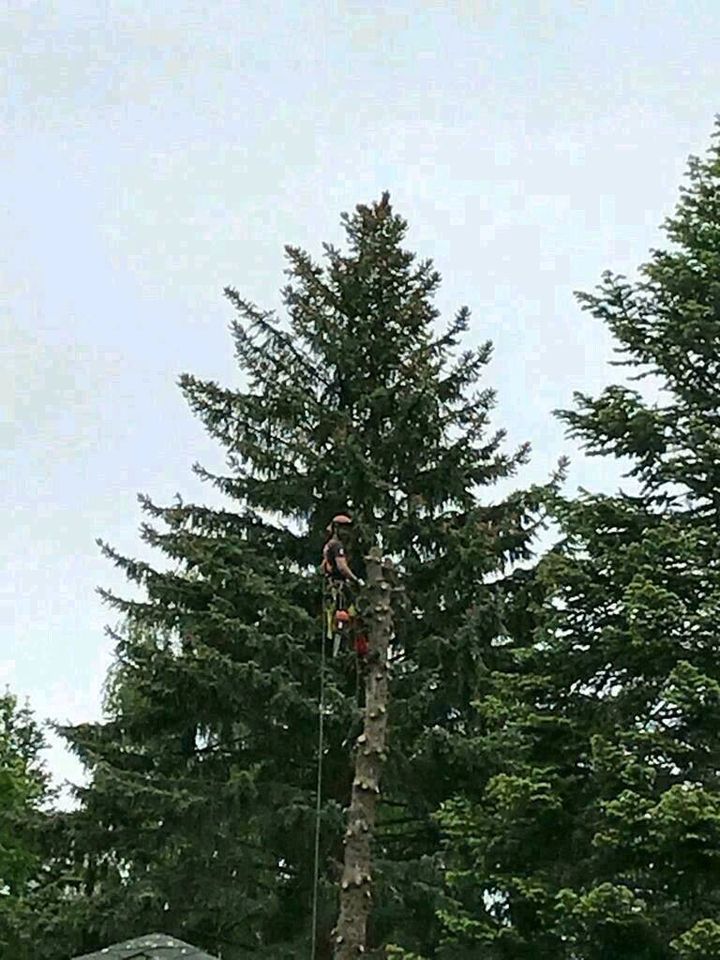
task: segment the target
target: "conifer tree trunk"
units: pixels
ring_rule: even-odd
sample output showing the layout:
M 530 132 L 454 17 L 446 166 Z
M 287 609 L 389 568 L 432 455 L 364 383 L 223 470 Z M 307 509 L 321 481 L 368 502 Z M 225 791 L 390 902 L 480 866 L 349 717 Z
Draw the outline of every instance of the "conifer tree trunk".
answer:
M 386 755 L 387 714 L 389 696 L 388 679 L 388 648 L 393 626 L 391 599 L 393 575 L 393 567 L 389 561 L 382 561 L 380 551 L 374 547 L 366 559 L 368 580 L 367 595 L 368 610 L 364 618 L 368 628 L 369 649 L 365 688 L 365 711 L 363 732 L 356 741 L 355 771 L 344 839 L 344 867 L 341 880 L 339 918 L 334 934 L 334 960 L 354 960 L 365 952 L 367 923 L 371 904 L 371 845 L 375 823 L 377 801 L 380 794 L 380 775 Z

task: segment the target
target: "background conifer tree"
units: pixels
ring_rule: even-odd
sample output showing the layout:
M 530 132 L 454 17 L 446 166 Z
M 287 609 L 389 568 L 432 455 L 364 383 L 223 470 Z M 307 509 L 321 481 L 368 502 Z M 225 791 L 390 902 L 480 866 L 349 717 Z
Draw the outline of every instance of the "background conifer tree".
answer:
M 47 822 L 50 817 L 47 807 L 53 796 L 42 758 L 45 741 L 42 731 L 28 706 L 20 706 L 15 696 L 7 690 L 0 697 L 0 956 L 26 960 L 36 957 L 30 931 L 32 890 L 42 882 L 47 848 L 45 840 Z
M 607 273 L 597 295 L 580 295 L 583 306 L 610 326 L 626 364 L 640 377 L 653 376 L 658 398 L 650 401 L 629 386 L 613 385 L 595 399 L 578 394 L 575 409 L 560 414 L 592 454 L 627 458 L 637 493 L 553 500 L 563 539 L 542 563 L 539 578 L 545 592 L 532 655 L 519 661 L 513 674 L 492 676 L 476 716 L 473 750 L 480 764 L 496 764 L 497 773 L 484 789 L 466 791 L 444 807 L 439 820 L 449 836 L 446 853 L 448 900 L 445 908 L 446 942 L 441 957 L 529 958 L 543 956 L 581 960 L 709 960 L 720 956 L 720 514 L 720 122 L 707 157 L 693 160 L 674 217 L 666 222 L 669 249 L 654 251 L 636 283 Z
M 490 344 L 455 353 L 470 323 L 466 307 L 438 334 L 433 298 L 441 279 L 429 260 L 419 262 L 401 246 L 407 229 L 385 196 L 342 217 L 348 251 L 326 245 L 324 268 L 296 247 L 287 247 L 289 284 L 283 290 L 287 327 L 230 289 L 225 294 L 239 316 L 232 328 L 243 383 L 231 389 L 187 374 L 180 385 L 191 407 L 227 454 L 227 474 L 195 470 L 227 497 L 224 510 L 179 501 L 163 508 L 143 497 L 143 537 L 164 560 L 164 567 L 133 560 L 104 545 L 105 553 L 142 589 L 142 599 L 106 598 L 126 619 L 109 685 L 106 720 L 63 730 L 90 773 L 90 786 L 78 790 L 81 808 L 67 818 L 75 893 L 66 900 L 67 928 L 81 931 L 73 945 L 77 952 L 159 928 L 229 959 L 298 957 L 309 943 L 315 795 L 317 707 L 321 632 L 319 560 L 326 522 L 339 510 L 351 510 L 359 534 L 352 561 L 360 573 L 366 548 L 375 543 L 398 563 L 409 602 L 394 642 L 391 743 L 374 861 L 379 878 L 371 935 L 374 945 L 396 939 L 429 951 L 437 941 L 438 830 L 431 813 L 464 779 L 482 777 L 477 767 L 460 771 L 457 754 L 447 747 L 449 732 L 462 727 L 482 672 L 507 657 L 498 639 L 510 632 L 531 580 L 510 568 L 528 556 L 542 490 L 518 493 L 491 505 L 487 488 L 513 474 L 528 452 L 503 453 L 503 433 L 489 431 L 494 392 L 478 385 L 491 353 Z M 323 798 L 320 957 L 336 916 L 336 885 L 352 766 L 349 738 L 357 721 L 355 658 L 349 653 L 330 663 Z

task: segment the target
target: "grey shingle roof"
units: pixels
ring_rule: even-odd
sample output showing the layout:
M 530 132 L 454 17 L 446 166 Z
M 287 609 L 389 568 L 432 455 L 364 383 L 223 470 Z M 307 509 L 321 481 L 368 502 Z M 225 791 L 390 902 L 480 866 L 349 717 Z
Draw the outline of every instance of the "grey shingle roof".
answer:
M 146 935 L 129 941 L 115 944 L 93 953 L 74 958 L 72 960 L 218 960 L 197 948 L 167 935 L 154 933 Z

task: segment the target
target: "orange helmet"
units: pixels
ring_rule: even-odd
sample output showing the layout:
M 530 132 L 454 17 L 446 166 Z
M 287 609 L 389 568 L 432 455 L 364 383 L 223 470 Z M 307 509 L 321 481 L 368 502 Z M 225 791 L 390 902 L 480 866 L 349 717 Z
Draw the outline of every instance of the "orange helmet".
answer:
M 335 526 L 348 526 L 352 525 L 352 518 L 345 514 L 338 514 L 333 517 L 331 523 L 326 527 L 327 532 L 331 533 Z

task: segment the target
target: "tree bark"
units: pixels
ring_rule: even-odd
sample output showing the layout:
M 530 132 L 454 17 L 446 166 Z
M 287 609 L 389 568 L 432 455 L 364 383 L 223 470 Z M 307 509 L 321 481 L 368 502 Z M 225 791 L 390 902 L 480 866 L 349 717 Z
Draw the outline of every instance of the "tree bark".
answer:
M 393 628 L 391 596 L 394 571 L 391 562 L 382 560 L 379 550 L 373 548 L 367 558 L 367 613 L 363 618 L 368 628 L 369 648 L 366 667 L 364 729 L 356 741 L 355 770 L 344 838 L 344 866 L 340 886 L 340 910 L 336 928 L 333 932 L 334 960 L 354 960 L 365 952 L 367 925 L 372 900 L 371 847 L 376 817 L 376 808 L 380 792 L 380 775 L 386 756 L 387 713 L 389 696 L 388 681 L 388 648 Z

